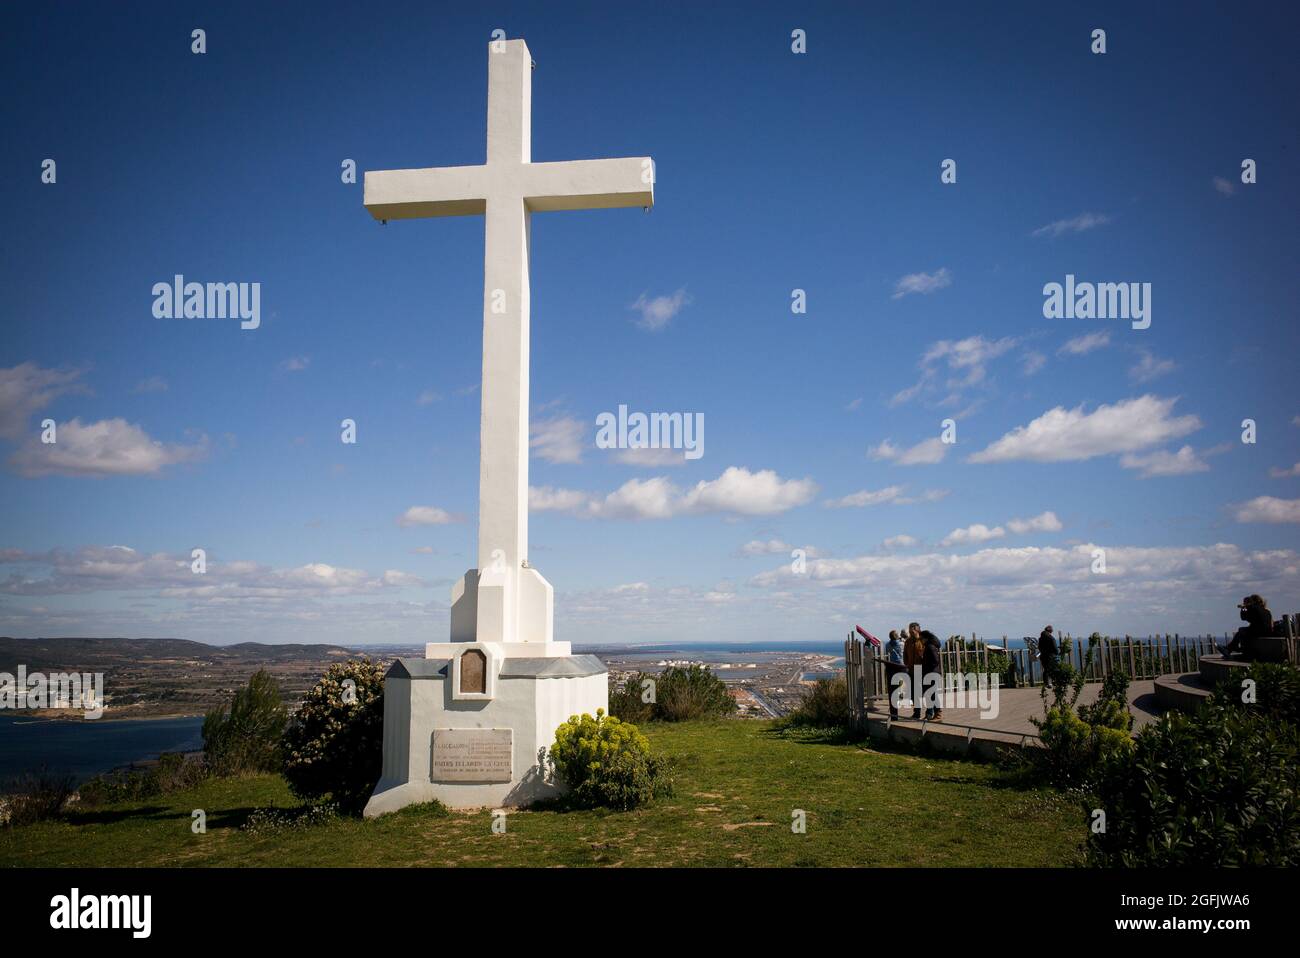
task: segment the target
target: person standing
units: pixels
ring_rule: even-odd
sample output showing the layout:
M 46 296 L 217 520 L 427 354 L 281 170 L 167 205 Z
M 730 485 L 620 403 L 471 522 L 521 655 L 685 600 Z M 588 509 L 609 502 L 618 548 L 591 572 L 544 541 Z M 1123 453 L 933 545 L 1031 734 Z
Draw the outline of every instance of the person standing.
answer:
M 1059 652 L 1059 647 L 1053 630 L 1053 626 L 1049 624 L 1044 628 L 1038 640 L 1038 648 L 1039 658 L 1042 669 L 1044 686 L 1056 684 L 1056 671 Z
M 887 687 L 888 691 L 890 720 L 898 719 L 897 701 L 895 697 L 894 675 L 905 672 L 903 643 L 900 639 L 898 631 L 891 630 L 885 647 Z M 905 688 L 905 685 L 900 685 L 899 689 Z
M 927 705 L 926 718 L 931 721 L 943 721 L 943 678 L 941 660 L 941 646 L 938 637 L 928 630 L 921 633 L 923 641 L 923 664 L 925 696 Z
M 920 678 L 923 668 L 924 642 L 918 622 L 911 622 L 908 627 L 908 632 L 904 650 L 904 664 L 907 671 L 910 695 L 913 706 L 912 718 L 919 721 L 922 717 L 921 702 L 921 683 Z

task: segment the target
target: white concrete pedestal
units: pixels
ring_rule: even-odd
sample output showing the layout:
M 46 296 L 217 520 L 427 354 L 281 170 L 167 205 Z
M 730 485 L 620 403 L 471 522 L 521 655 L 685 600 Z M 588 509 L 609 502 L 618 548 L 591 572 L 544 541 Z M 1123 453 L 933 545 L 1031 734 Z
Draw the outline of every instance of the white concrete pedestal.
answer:
M 383 775 L 366 807 L 365 817 L 373 817 L 436 798 L 452 809 L 519 806 L 564 793 L 564 784 L 547 780 L 543 757 L 554 741 L 555 729 L 572 715 L 608 710 L 607 670 L 595 655 L 503 656 L 497 643 L 431 643 L 430 652 L 447 650 L 446 658 L 398 659 L 385 678 Z M 485 693 L 460 693 L 460 657 L 474 649 L 487 656 Z

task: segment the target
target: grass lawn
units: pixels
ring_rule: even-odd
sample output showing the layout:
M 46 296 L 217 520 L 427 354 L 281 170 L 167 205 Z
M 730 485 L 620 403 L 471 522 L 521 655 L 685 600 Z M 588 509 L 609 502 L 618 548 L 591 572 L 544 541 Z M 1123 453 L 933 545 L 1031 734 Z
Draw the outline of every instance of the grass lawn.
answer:
M 1086 829 L 1082 812 L 1055 792 L 1023 789 L 992 766 L 948 759 L 876 752 L 864 747 L 782 737 L 763 722 L 729 721 L 643 727 L 655 748 L 677 760 L 676 796 L 634 812 L 574 811 L 511 811 L 505 835 L 492 833 L 490 812 L 457 813 L 421 805 L 375 820 L 338 819 L 317 825 L 253 834 L 238 827 L 256 807 L 298 805 L 278 775 L 210 780 L 198 788 L 137 803 L 76 811 L 64 821 L 0 830 L 0 864 L 8 866 L 309 866 L 1051 866 L 1074 862 Z M 207 834 L 191 833 L 191 811 L 200 808 L 207 813 Z M 806 811 L 806 834 L 790 830 L 794 809 Z

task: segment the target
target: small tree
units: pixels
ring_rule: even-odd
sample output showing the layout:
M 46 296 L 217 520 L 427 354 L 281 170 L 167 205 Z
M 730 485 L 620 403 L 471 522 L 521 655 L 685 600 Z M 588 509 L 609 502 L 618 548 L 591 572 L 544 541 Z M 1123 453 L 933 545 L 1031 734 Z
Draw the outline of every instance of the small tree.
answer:
M 287 720 L 277 680 L 265 670 L 259 670 L 249 680 L 248 684 L 235 692 L 228 706 L 218 706 L 207 713 L 202 730 L 205 760 L 210 770 L 216 775 L 232 775 L 250 772 L 277 771 L 280 765 L 280 744 Z
M 709 670 L 697 665 L 686 667 L 671 667 L 664 670 L 657 678 L 654 718 L 665 721 L 679 721 L 695 719 L 723 717 L 734 713 L 738 707 L 728 690 L 725 683 Z
M 642 723 L 650 721 L 654 718 L 656 696 L 649 693 L 657 691 L 657 680 L 655 676 L 640 671 L 629 677 L 621 687 L 611 692 L 609 696 L 609 714 L 625 722 Z
M 384 669 L 367 659 L 334 664 L 307 694 L 284 735 L 284 776 L 296 796 L 317 800 L 329 797 L 346 812 L 357 813 L 363 808 L 382 773 L 383 694 Z

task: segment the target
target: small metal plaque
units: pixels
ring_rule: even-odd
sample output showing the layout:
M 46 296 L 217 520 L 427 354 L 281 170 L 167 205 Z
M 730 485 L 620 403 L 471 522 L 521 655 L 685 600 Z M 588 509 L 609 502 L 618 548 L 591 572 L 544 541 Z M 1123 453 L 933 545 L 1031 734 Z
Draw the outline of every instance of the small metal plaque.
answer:
M 513 776 L 513 729 L 435 729 L 433 733 L 431 779 L 435 782 L 460 782 L 501 783 L 511 781 Z

